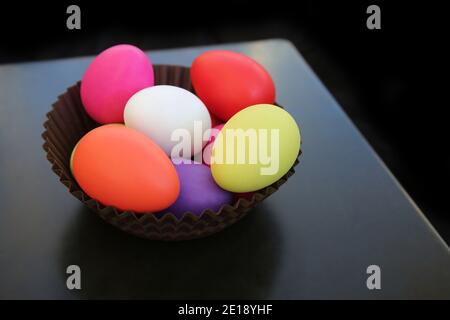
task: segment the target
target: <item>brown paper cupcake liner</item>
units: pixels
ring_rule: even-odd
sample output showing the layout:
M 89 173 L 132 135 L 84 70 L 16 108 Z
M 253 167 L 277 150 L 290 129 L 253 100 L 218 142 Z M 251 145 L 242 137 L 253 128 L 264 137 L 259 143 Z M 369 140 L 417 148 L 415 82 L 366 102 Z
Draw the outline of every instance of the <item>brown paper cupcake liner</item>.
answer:
M 298 158 L 288 173 L 271 185 L 253 194 L 250 199 L 244 198 L 239 198 L 231 205 L 226 203 L 217 213 L 207 208 L 199 217 L 189 212 L 185 213 L 181 219 L 170 213 L 166 213 L 161 216 L 153 214 L 144 214 L 127 211 L 122 211 L 110 206 L 105 206 L 88 196 L 79 186 L 72 175 L 70 169 L 70 156 L 75 145 L 85 134 L 99 125 L 87 115 L 82 104 L 80 96 L 80 81 L 58 97 L 47 116 L 48 120 L 44 124 L 45 130 L 42 135 L 45 142 L 43 147 L 52 166 L 52 170 L 59 176 L 59 180 L 68 188 L 69 192 L 107 222 L 126 232 L 142 238 L 171 241 L 193 239 L 207 236 L 216 233 L 246 216 L 253 207 L 275 192 L 289 177 L 295 173 L 294 166 L 298 164 Z M 160 85 L 164 84 L 178 86 L 194 92 L 190 78 L 190 68 L 181 66 L 161 65 L 154 65 L 155 84 Z

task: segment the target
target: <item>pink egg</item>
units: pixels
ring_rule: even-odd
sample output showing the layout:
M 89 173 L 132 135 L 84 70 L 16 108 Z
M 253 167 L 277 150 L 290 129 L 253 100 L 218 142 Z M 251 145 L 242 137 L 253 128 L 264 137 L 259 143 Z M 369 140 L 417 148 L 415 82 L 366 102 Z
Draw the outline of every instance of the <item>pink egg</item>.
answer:
M 154 78 L 153 67 L 151 62 L 143 51 L 136 47 L 131 45 L 116 45 L 100 53 L 92 62 L 87 69 L 83 77 L 81 84 L 81 99 L 87 113 L 97 122 L 102 124 L 111 123 L 124 122 L 123 114 L 126 103 L 131 96 L 140 90 L 154 85 Z
M 210 165 L 211 154 L 213 145 L 215 140 L 222 129 L 224 125 L 223 123 L 212 128 L 211 135 L 209 140 L 205 146 L 203 150 L 203 163 L 209 167 Z

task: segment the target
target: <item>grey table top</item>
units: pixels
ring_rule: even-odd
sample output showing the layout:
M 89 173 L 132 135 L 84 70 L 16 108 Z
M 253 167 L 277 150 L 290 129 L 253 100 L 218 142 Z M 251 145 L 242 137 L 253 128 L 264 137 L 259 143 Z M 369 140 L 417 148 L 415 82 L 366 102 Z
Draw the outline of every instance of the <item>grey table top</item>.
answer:
M 213 48 L 224 48 L 241 52 L 254 58 L 268 69 L 275 81 L 277 89 L 277 101 L 291 113 L 300 125 L 303 141 L 303 154 L 295 175 L 277 192 L 239 223 L 209 238 L 177 243 L 153 242 L 132 237 L 105 223 L 70 195 L 51 170 L 41 146 L 43 142 L 40 136 L 46 113 L 59 94 L 80 79 L 92 57 L 6 65 L 0 67 L 0 298 L 268 298 L 283 299 L 318 298 L 450 298 L 450 253 L 448 248 L 293 46 L 287 41 L 276 39 L 236 44 L 148 52 L 153 62 L 188 65 L 202 51 Z M 69 291 L 66 287 L 66 266 L 78 264 L 82 271 L 82 291 Z M 366 286 L 366 268 L 373 263 L 381 268 L 381 290 L 368 290 Z

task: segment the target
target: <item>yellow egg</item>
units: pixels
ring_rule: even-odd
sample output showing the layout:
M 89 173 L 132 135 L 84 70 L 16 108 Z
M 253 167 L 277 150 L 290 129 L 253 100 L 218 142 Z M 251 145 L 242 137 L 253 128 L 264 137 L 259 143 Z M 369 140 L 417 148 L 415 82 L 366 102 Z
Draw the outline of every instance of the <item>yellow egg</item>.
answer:
M 70 170 L 73 176 L 73 159 L 78 143 L 77 143 L 73 149 L 70 157 Z
M 215 141 L 212 152 L 211 167 L 213 178 L 220 187 L 231 192 L 248 192 L 255 191 L 268 186 L 278 180 L 287 173 L 294 163 L 300 150 L 301 139 L 299 129 L 293 117 L 286 111 L 276 106 L 268 104 L 259 104 L 244 109 L 237 113 L 226 123 Z

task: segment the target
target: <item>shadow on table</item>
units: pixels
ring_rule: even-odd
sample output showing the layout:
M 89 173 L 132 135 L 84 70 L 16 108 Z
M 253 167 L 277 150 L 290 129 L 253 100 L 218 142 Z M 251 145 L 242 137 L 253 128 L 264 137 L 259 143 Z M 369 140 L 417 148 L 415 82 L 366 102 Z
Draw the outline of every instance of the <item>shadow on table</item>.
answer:
M 235 298 L 262 299 L 269 297 L 276 272 L 281 248 L 279 229 L 274 219 L 275 212 L 271 212 L 263 204 L 238 223 L 217 234 L 202 239 L 180 242 L 166 242 L 150 241 L 134 237 L 118 230 L 104 222 L 85 207 L 80 207 L 80 212 L 67 231 L 61 252 L 60 262 L 64 271 L 68 265 L 75 264 L 81 267 L 82 290 L 73 290 L 74 297 L 87 298 L 136 298 L 159 299 Z

